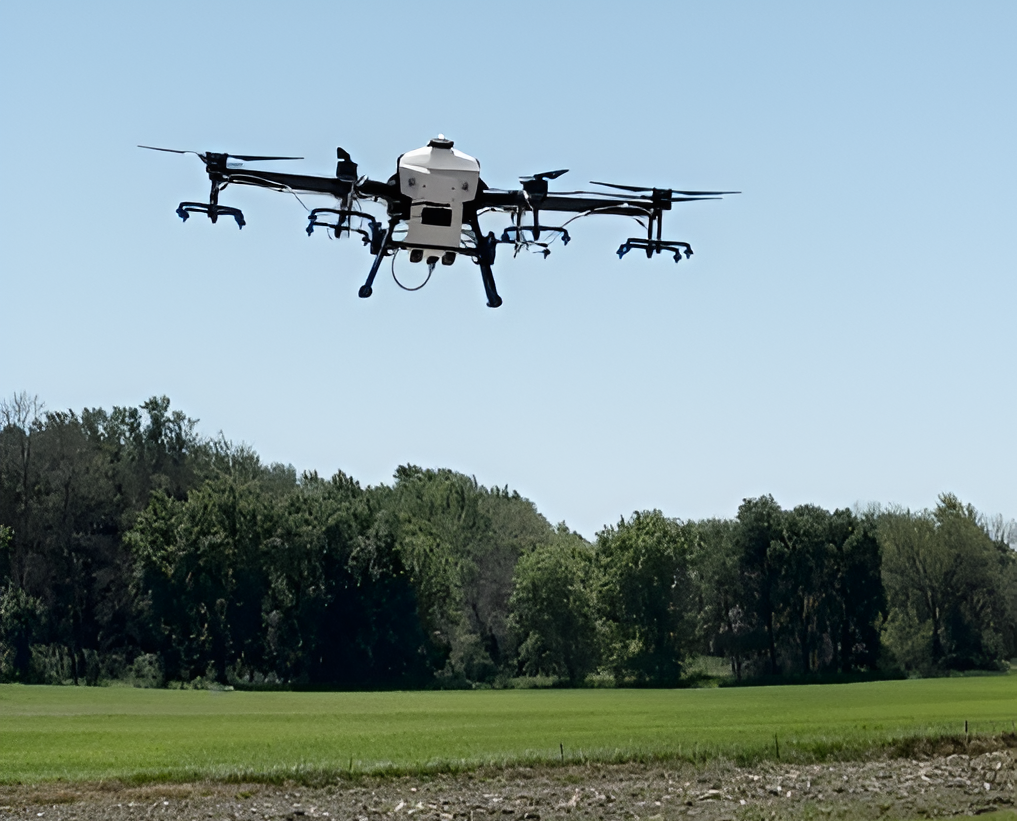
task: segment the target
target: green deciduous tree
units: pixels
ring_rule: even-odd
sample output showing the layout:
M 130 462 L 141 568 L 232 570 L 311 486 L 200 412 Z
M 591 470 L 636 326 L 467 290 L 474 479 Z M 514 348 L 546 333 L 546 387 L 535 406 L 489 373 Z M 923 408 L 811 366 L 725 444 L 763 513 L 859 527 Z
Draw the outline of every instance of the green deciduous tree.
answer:
M 390 517 L 396 534 L 399 556 L 415 588 L 423 626 L 429 636 L 434 666 L 443 685 L 460 686 L 479 681 L 492 682 L 501 670 L 514 665 L 506 622 L 513 570 L 520 553 L 550 533 L 550 528 L 529 501 L 505 489 L 487 490 L 471 477 L 448 470 L 427 470 L 410 465 L 397 469 L 394 487 L 373 489 L 379 507 Z
M 593 548 L 577 534 L 573 533 L 562 523 L 551 538 L 525 552 L 516 565 L 513 591 L 510 604 L 510 624 L 517 640 L 519 664 L 525 674 L 558 677 L 578 686 L 599 665 L 602 652 L 597 600 L 598 568 Z
M 828 580 L 826 591 L 826 609 L 829 638 L 833 654 L 831 668 L 847 674 L 860 669 L 875 670 L 880 660 L 879 625 L 886 611 L 886 602 L 881 573 L 881 559 L 876 520 L 872 514 L 857 515 L 846 509 L 833 512 L 830 522 L 831 529 Z
M 883 575 L 890 611 L 885 637 L 889 648 L 904 667 L 920 671 L 951 668 L 995 667 L 1003 662 L 1008 618 L 1006 586 L 1011 558 L 993 542 L 981 525 L 977 512 L 951 494 L 942 494 L 935 510 L 918 512 L 896 509 L 881 514 L 879 535 L 883 550 Z
M 278 675 L 289 680 L 336 683 L 357 686 L 417 686 L 429 676 L 426 653 L 427 643 L 418 614 L 416 594 L 401 560 L 389 521 L 355 480 L 340 472 L 327 481 L 306 473 L 296 489 L 281 500 L 276 533 L 268 544 L 267 562 L 270 591 L 264 606 L 266 652 Z
M 872 516 L 859 517 L 847 509 L 830 512 L 813 505 L 805 505 L 783 511 L 770 496 L 743 501 L 731 537 L 739 568 L 744 623 L 741 647 L 757 656 L 760 672 L 772 675 L 790 674 L 805 675 L 875 668 L 879 657 L 878 625 L 884 608 L 879 549 Z
M 781 628 L 779 592 L 778 588 L 781 572 L 781 536 L 784 514 L 771 495 L 743 501 L 738 511 L 737 526 L 734 536 L 744 588 L 745 615 L 751 632 L 757 634 L 755 643 L 765 646 L 765 661 L 764 672 L 778 676 L 781 671 L 778 649 L 778 633 Z
M 271 470 L 264 484 L 224 477 L 212 479 L 180 501 L 158 492 L 127 538 L 135 558 L 137 594 L 144 600 L 149 639 L 166 661 L 169 676 L 186 680 L 207 674 L 223 682 L 339 683 L 361 687 L 419 683 L 426 670 L 421 653 L 425 645 L 414 592 L 395 547 L 395 536 L 378 517 L 368 495 L 351 479 L 340 472 L 327 481 L 308 473 L 287 493 L 281 493 Z
M 637 683 L 678 684 L 687 658 L 698 648 L 696 601 L 697 593 L 693 572 L 693 555 L 696 544 L 694 527 L 666 517 L 657 510 L 634 513 L 632 517 L 598 533 L 596 545 L 602 584 L 600 596 L 606 616 L 616 630 L 609 663 L 620 681 L 632 676 Z
M 193 422 L 178 412 L 169 413 L 167 399 L 152 399 L 140 409 L 115 409 L 112 415 L 99 410 L 43 412 L 41 403 L 22 394 L 0 404 L 0 522 L 13 525 L 15 534 L 5 573 L 23 593 L 42 603 L 46 616 L 34 640 L 51 648 L 42 654 L 59 659 L 72 679 L 95 683 L 104 670 L 114 675 L 137 650 L 133 628 L 129 565 L 122 538 L 135 516 L 147 503 L 152 480 L 159 480 L 160 469 L 185 476 L 200 442 L 193 433 Z M 130 432 L 114 420 L 120 417 L 133 420 Z M 167 467 L 175 458 L 179 469 Z M 147 477 L 142 488 L 138 483 L 139 477 Z
M 10 579 L 0 578 L 0 680 L 30 681 L 31 648 L 34 639 L 42 624 L 44 609 L 42 602 L 30 596 Z M 10 528 L 0 525 L 0 563 L 6 558 L 11 545 L 13 533 Z
M 262 551 L 275 526 L 272 513 L 254 487 L 217 479 L 192 492 L 186 501 L 177 500 L 160 491 L 153 494 L 151 503 L 127 537 L 136 565 L 138 595 L 144 598 L 152 634 L 163 639 L 161 650 L 166 658 L 169 675 L 187 680 L 206 673 L 225 682 L 227 668 L 259 650 L 262 596 L 266 589 Z
M 509 601 L 514 589 L 514 572 L 520 557 L 536 546 L 552 538 L 553 530 L 548 522 L 536 509 L 532 502 L 506 487 L 492 489 L 483 493 L 480 500 L 480 511 L 490 525 L 486 537 L 477 543 L 473 559 L 474 570 L 465 580 L 464 603 L 470 628 L 477 636 L 487 654 L 498 668 L 506 671 L 515 664 L 515 649 L 508 623 Z
M 747 618 L 744 581 L 734 537 L 737 524 L 732 520 L 711 519 L 693 523 L 698 546 L 695 555 L 695 570 L 698 592 L 699 632 L 704 642 L 703 650 L 709 654 L 728 658 L 735 678 L 741 681 L 744 665 L 760 649 L 759 642 L 760 635 Z

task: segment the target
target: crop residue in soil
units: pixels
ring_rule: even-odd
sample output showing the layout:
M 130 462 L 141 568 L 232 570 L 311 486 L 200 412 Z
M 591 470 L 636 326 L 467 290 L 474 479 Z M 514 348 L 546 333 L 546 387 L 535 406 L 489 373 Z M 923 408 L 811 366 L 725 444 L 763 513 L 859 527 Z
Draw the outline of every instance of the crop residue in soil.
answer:
M 436 821 L 538 821 L 551 818 L 660 820 L 689 817 L 708 819 L 882 818 L 945 817 L 1013 809 L 1017 804 L 1017 753 L 1004 749 L 978 754 L 954 754 L 923 759 L 893 759 L 865 762 L 798 765 L 773 762 L 745 768 L 721 761 L 705 766 L 592 765 L 554 768 L 519 768 L 452 775 L 362 779 L 321 788 L 290 786 L 199 784 L 122 787 L 115 785 L 77 786 L 54 784 L 0 788 L 0 819 L 35 821 L 179 821 L 205 819 L 264 821 L 403 821 L 429 819 Z

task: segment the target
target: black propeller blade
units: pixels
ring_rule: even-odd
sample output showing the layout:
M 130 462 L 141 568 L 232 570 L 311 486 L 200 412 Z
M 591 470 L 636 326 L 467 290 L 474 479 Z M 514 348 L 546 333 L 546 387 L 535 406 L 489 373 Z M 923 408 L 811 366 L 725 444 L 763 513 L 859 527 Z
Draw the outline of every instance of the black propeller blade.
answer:
M 608 183 L 595 181 L 591 181 L 591 184 L 603 186 L 628 191 L 646 193 L 651 193 L 655 190 L 663 190 L 651 188 Z M 730 191 L 683 191 L 673 190 L 673 193 L 691 197 L 708 196 L 713 196 L 727 194 L 737 194 L 742 192 Z
M 209 158 L 213 156 L 239 160 L 243 162 L 266 161 L 289 160 L 300 160 L 304 158 L 300 157 L 293 157 L 250 155 L 217 154 L 210 152 L 203 153 L 190 150 L 182 150 L 140 145 L 138 147 L 146 149 L 182 154 L 193 154 L 199 157 L 203 162 L 208 163 Z
M 555 179 L 567 173 L 568 169 L 557 169 L 559 170 L 549 171 L 527 176 L 521 176 L 519 181 L 529 181 L 550 180 Z
M 186 154 L 190 153 L 200 157 L 201 155 L 199 152 L 187 150 L 181 150 L 157 147 L 143 145 L 139 145 L 136 147 L 152 150 L 167 152 L 171 153 Z
M 645 195 L 641 193 L 637 196 L 628 196 L 611 192 L 591 191 L 560 192 L 563 194 L 569 194 L 602 197 L 609 197 L 616 198 L 619 203 L 623 203 L 646 199 L 648 195 L 652 195 L 654 189 L 639 189 L 639 192 L 646 191 Z M 706 200 L 721 199 L 721 196 L 704 196 L 700 195 L 712 192 L 696 192 L 696 196 L 672 196 L 668 201 L 673 202 L 696 201 Z M 688 194 L 692 192 L 675 192 L 682 194 Z M 739 192 L 716 192 L 719 193 L 741 193 Z

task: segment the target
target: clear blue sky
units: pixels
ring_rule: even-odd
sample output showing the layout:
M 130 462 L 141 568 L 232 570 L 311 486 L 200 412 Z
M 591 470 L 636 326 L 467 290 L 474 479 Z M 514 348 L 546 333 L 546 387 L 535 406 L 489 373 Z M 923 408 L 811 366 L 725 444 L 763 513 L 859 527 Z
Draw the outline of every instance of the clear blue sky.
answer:
M 263 458 L 329 474 L 340 468 L 367 485 L 388 481 L 399 463 L 452 468 L 522 492 L 547 516 L 589 535 L 635 510 L 657 508 L 678 517 L 733 516 L 741 499 L 771 492 L 784 507 L 809 502 L 831 508 L 875 501 L 923 508 L 950 490 L 986 513 L 1017 517 L 1017 393 L 1014 238 L 1017 227 L 1017 3 L 689 3 L 249 3 L 4 3 L 0 12 L 2 325 L 0 396 L 26 390 L 56 409 L 137 404 L 161 393 L 200 423 L 200 431 L 251 444 Z M 400 155 L 442 132 L 479 160 L 489 186 L 511 188 L 519 175 L 566 166 L 560 189 L 595 180 L 744 191 L 723 201 L 675 206 L 665 234 L 691 242 L 696 256 L 683 263 L 613 253 L 636 225 L 616 217 L 575 223 L 574 242 L 546 259 L 501 254 L 495 268 L 504 307 L 487 309 L 477 268 L 460 262 L 415 294 L 399 291 L 384 268 L 369 301 L 356 296 L 371 261 L 359 244 L 305 236 L 305 210 L 292 197 L 251 189 L 227 189 L 222 202 L 243 207 L 249 226 L 176 218 L 176 203 L 208 196 L 199 160 L 138 150 L 135 144 L 304 156 L 286 169 L 333 174 L 337 144 L 352 152 L 363 173 L 385 180 Z

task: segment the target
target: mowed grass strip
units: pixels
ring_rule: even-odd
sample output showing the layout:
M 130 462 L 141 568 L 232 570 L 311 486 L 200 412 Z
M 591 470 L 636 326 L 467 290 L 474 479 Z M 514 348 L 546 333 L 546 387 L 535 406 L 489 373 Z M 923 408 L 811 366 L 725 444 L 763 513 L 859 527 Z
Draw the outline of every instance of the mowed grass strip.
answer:
M 962 734 L 966 719 L 975 733 L 1009 732 L 1017 716 L 1017 675 L 870 683 L 691 690 L 550 690 L 347 693 L 181 691 L 0 685 L 0 783 L 115 779 L 135 781 L 331 779 L 350 772 L 421 772 L 475 767 L 486 764 L 534 764 L 560 761 L 562 744 L 566 761 L 614 761 L 725 756 L 741 762 L 776 756 L 775 735 L 783 758 L 855 757 L 903 738 Z

